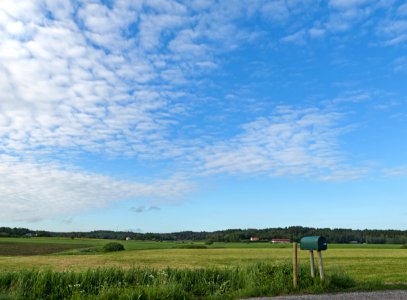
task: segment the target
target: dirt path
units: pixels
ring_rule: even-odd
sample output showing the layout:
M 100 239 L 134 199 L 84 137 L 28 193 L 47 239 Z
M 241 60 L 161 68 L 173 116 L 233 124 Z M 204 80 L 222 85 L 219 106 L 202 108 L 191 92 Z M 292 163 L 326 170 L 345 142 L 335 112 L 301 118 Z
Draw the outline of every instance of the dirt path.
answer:
M 265 297 L 263 298 L 251 298 L 246 300 L 315 300 L 365 300 L 363 299 L 372 300 L 407 300 L 407 290 L 393 290 L 391 291 L 384 291 L 362 292 L 340 293 L 332 294 L 312 295 L 290 296 L 282 296 L 270 298 Z

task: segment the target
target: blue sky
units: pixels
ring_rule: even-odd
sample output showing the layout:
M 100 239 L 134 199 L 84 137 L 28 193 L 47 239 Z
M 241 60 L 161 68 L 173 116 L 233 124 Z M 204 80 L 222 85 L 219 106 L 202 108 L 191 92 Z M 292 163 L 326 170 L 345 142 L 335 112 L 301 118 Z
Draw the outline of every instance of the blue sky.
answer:
M 232 228 L 260 228 L 296 225 L 319 227 L 407 229 L 407 3 L 403 1 L 330 0 L 218 1 L 167 1 L 161 0 L 105 1 L 1 0 L 0 10 L 0 225 L 60 231 L 108 229 L 147 232 L 166 232 L 186 230 L 214 230 Z

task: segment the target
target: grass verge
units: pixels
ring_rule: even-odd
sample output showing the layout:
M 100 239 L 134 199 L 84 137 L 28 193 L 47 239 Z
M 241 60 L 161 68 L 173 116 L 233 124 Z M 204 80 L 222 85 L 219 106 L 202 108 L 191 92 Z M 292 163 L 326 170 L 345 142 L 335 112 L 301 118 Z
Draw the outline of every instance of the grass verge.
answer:
M 340 273 L 331 274 L 325 282 L 311 278 L 306 267 L 300 266 L 297 290 L 292 287 L 292 266 L 288 264 L 281 264 L 277 265 L 258 263 L 253 265 L 227 268 L 176 269 L 172 268 L 163 269 L 137 268 L 127 270 L 116 268 L 102 269 L 92 269 L 82 272 L 58 272 L 50 270 L 24 270 L 0 274 L 0 299 L 159 299 L 235 299 L 248 297 L 265 296 L 298 293 L 317 293 L 338 291 L 356 288 L 357 284 L 353 279 Z

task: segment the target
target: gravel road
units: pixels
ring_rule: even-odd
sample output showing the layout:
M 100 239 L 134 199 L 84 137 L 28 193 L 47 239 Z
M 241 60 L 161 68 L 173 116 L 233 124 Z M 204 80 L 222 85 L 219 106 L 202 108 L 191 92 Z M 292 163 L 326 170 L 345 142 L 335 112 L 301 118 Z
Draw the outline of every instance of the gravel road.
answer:
M 290 296 L 281 296 L 270 298 L 265 297 L 263 298 L 251 298 L 246 300 L 315 300 L 362 300 L 366 299 L 371 300 L 403 300 L 403 299 L 407 300 L 407 290 L 393 290 L 391 291 L 384 291 L 362 292 L 340 293 L 332 294 L 312 295 Z

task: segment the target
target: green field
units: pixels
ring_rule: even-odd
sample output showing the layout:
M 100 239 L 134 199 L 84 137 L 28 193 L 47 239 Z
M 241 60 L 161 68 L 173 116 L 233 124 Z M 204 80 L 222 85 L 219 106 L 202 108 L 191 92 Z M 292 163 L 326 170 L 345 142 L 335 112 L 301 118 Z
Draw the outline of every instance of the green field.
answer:
M 215 270 L 214 273 L 224 270 L 235 270 L 236 274 L 240 274 L 242 268 L 250 269 L 263 264 L 265 269 L 283 265 L 283 269 L 290 265 L 292 258 L 292 245 L 264 243 L 215 243 L 208 245 L 203 242 L 166 242 L 144 241 L 118 241 L 125 246 L 125 251 L 110 253 L 103 253 L 102 246 L 110 241 L 91 239 L 39 238 L 2 238 L 0 242 L 0 274 L 19 274 L 28 270 L 42 274 L 49 272 L 54 275 L 48 276 L 61 276 L 67 272 L 74 274 L 81 274 L 90 270 L 99 270 L 105 268 L 122 272 L 136 272 L 133 270 L 149 270 L 153 272 L 161 270 L 179 270 L 174 272 L 187 272 L 188 276 L 196 276 L 194 272 L 203 272 L 200 270 Z M 407 288 L 407 249 L 401 249 L 401 245 L 354 245 L 330 244 L 328 250 L 323 252 L 325 268 L 327 276 L 335 276 L 342 275 L 355 281 L 353 288 L 359 289 L 369 287 L 383 288 L 388 287 Z M 308 252 L 299 250 L 299 258 L 304 278 L 308 278 Z M 286 285 L 290 285 L 288 270 L 285 274 Z M 258 295 L 253 290 L 239 295 Z M 280 289 L 277 293 L 287 293 L 291 290 Z M 318 291 L 313 282 L 309 288 Z M 332 285 L 321 290 L 332 290 Z M 243 288 L 248 291 L 253 288 Z M 151 296 L 146 299 L 155 298 Z M 117 286 L 113 290 L 117 291 Z
M 271 263 L 291 263 L 292 249 L 292 244 L 250 243 L 214 243 L 208 246 L 204 243 L 193 242 L 120 241 L 125 247 L 126 251 L 115 253 L 105 253 L 98 251 L 109 241 L 94 239 L 34 238 L 6 238 L 0 240 L 0 270 L 18 270 L 29 268 L 50 269 L 60 271 L 68 270 L 79 271 L 97 267 L 118 267 L 122 268 L 143 267 L 163 268 L 170 267 L 179 268 L 224 267 L 253 264 L 258 262 Z M 328 250 L 323 252 L 325 265 L 327 272 L 339 270 L 361 280 L 380 280 L 387 283 L 400 282 L 407 282 L 407 249 L 400 249 L 401 245 L 370 245 L 366 244 L 358 245 L 330 244 Z M 299 250 L 299 257 L 300 263 L 308 264 L 308 252 Z M 187 249 L 197 247 L 203 247 L 203 249 Z

